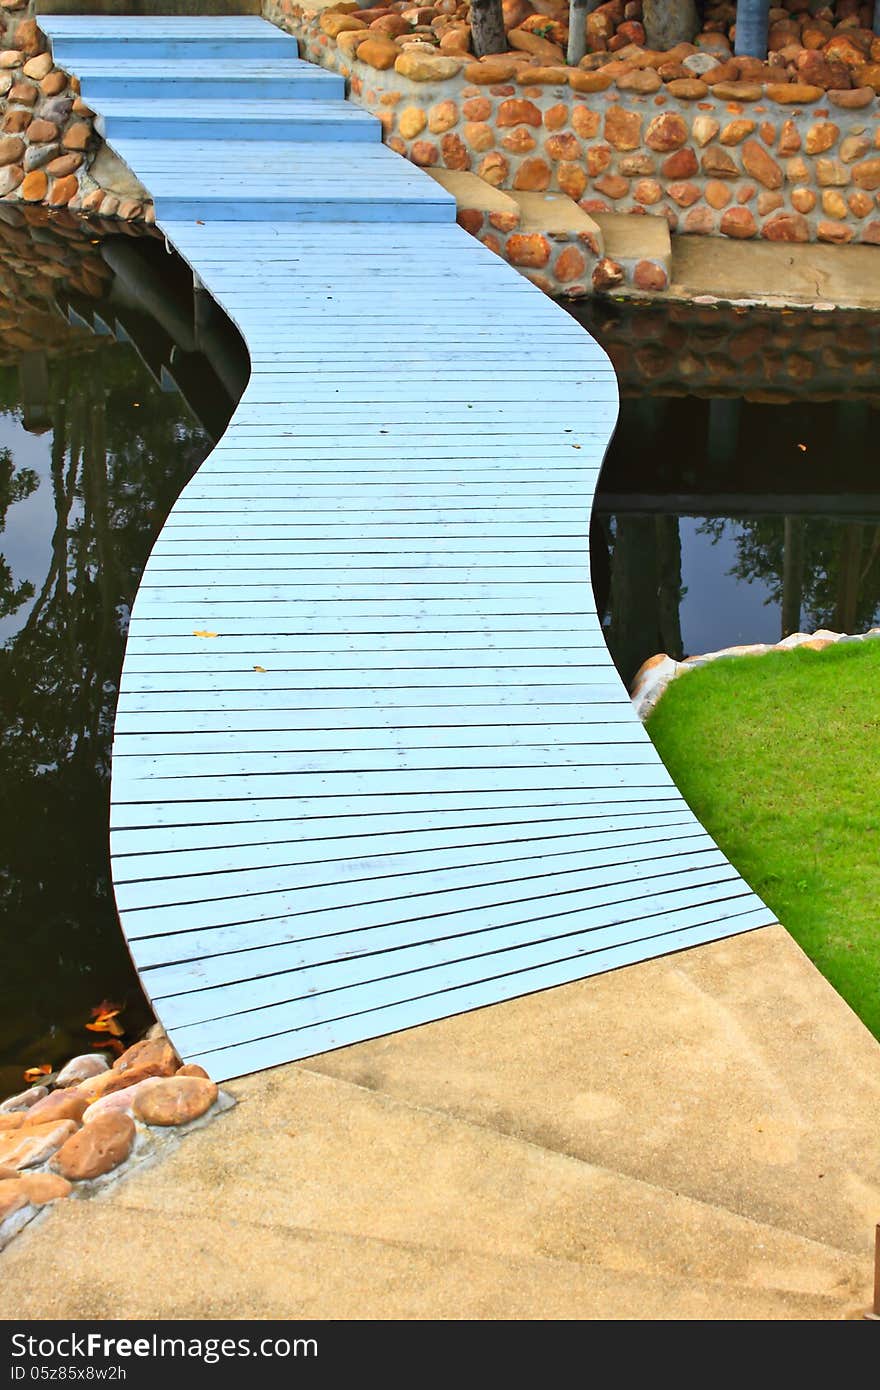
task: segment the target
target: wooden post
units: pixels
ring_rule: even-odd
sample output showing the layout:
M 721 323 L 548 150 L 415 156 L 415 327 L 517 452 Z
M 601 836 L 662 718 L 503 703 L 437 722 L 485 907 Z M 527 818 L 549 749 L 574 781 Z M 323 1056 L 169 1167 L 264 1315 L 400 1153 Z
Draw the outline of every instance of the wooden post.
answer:
M 651 49 L 664 51 L 682 42 L 690 42 L 699 29 L 699 17 L 695 0 L 643 0 L 642 22 L 645 29 L 647 46 Z
M 736 17 L 735 56 L 751 56 L 766 59 L 767 55 L 769 15 L 769 0 L 738 0 Z
M 504 24 L 501 0 L 471 0 L 471 24 L 474 53 L 478 57 L 506 51 L 508 46 Z
M 598 4 L 600 0 L 570 0 L 569 9 L 569 33 L 567 51 L 567 62 L 569 66 L 575 67 L 586 54 L 586 17 Z
M 875 1228 L 874 1280 L 873 1300 L 871 1308 L 862 1314 L 863 1319 L 870 1320 L 880 1320 L 880 1223 Z

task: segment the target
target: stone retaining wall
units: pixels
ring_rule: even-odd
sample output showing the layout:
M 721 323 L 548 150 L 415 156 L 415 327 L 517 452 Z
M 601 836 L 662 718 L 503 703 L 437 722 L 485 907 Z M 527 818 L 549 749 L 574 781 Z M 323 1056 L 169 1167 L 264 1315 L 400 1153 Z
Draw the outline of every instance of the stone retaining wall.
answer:
M 67 354 L 75 347 L 80 350 L 99 343 L 87 329 L 74 327 L 58 312 L 57 299 L 59 291 L 92 299 L 100 299 L 112 272 L 94 248 L 96 226 L 61 209 L 51 216 L 44 207 L 20 206 L 0 206 L 0 365 L 17 365 L 23 353 L 39 352 L 48 357 Z M 38 244 L 29 228 L 34 225 L 43 226 Z
M 524 231 L 520 229 L 520 217 L 513 213 L 488 211 L 477 207 L 461 209 L 457 218 L 462 227 L 525 274 L 545 292 L 554 297 L 563 295 L 579 299 L 588 293 L 600 254 L 593 232 L 584 232 Z
M 757 403 L 781 404 L 804 399 L 807 390 L 811 402 L 842 400 L 880 406 L 880 316 L 859 310 L 818 311 L 810 308 L 783 311 L 750 306 L 746 312 L 700 305 L 654 302 L 620 306 L 596 301 L 576 312 L 579 320 L 601 342 L 615 369 L 621 395 L 741 397 Z
M 496 190 L 563 194 L 587 212 L 663 216 L 675 232 L 793 242 L 880 243 L 880 100 L 872 87 L 826 91 L 800 83 L 715 80 L 712 73 L 664 81 L 654 67 L 619 61 L 594 70 L 546 64 L 530 53 L 482 60 L 429 48 L 417 34 L 398 37 L 367 27 L 375 11 L 354 11 L 353 0 L 321 13 L 306 12 L 292 0 L 264 0 L 264 15 L 298 38 L 303 56 L 349 78 L 351 97 L 378 117 L 388 146 L 427 169 L 471 172 Z M 0 0 L 5 47 L 0 51 L 0 198 L 150 223 L 155 215 L 145 189 L 125 186 L 125 171 L 94 131 L 93 115 L 80 97 L 78 80 L 55 66 L 33 16 L 33 0 Z M 588 284 L 580 269 L 570 282 L 545 273 L 551 293 Z M 661 288 L 652 267 L 650 289 Z M 509 233 L 497 238 L 504 253 Z
M 377 116 L 389 146 L 425 168 L 472 172 L 495 189 L 563 193 L 588 213 L 611 211 L 660 216 L 677 232 L 775 240 L 880 243 L 880 102 L 872 87 L 828 92 L 799 83 L 713 81 L 711 73 L 664 82 L 654 67 L 622 62 L 594 70 L 543 64 L 531 54 L 483 60 L 426 49 L 417 36 L 400 38 L 367 27 L 371 11 L 353 11 L 352 0 L 318 14 L 304 11 L 292 0 L 264 0 L 265 16 L 298 38 L 303 56 L 348 77 L 353 98 Z M 105 147 L 93 129 L 92 113 L 80 98 L 77 79 L 54 66 L 33 16 L 33 0 L 0 0 L 5 46 L 0 53 L 0 198 L 150 222 L 155 215 L 143 190 L 116 187 Z
M 0 0 L 1 45 L 0 50 L 0 201 L 69 209 L 131 221 L 155 221 L 151 202 L 95 132 L 92 112 L 81 99 L 78 79 L 54 64 L 47 42 L 35 19 L 33 0 Z
M 496 188 L 563 192 L 589 212 L 613 211 L 664 216 L 674 231 L 785 242 L 880 243 L 880 102 L 872 87 L 829 91 L 802 83 L 714 80 L 711 67 L 703 75 L 664 81 L 653 67 L 620 63 L 595 70 L 543 64 L 528 53 L 475 61 L 467 54 L 440 53 L 413 37 L 396 38 L 367 27 L 378 10 L 355 11 L 351 2 L 315 15 L 290 0 L 264 0 L 264 15 L 298 38 L 303 56 L 349 78 L 352 98 L 379 118 L 388 145 L 421 166 L 473 171 Z

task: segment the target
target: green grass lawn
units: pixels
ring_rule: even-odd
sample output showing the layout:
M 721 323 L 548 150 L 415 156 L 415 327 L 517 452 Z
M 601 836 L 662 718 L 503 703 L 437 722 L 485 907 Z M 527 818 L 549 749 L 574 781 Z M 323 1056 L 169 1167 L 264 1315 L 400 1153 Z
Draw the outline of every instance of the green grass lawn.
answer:
M 723 851 L 873 1033 L 880 1038 L 880 642 L 721 661 L 686 674 L 671 684 L 648 721 L 648 731 L 684 796 Z

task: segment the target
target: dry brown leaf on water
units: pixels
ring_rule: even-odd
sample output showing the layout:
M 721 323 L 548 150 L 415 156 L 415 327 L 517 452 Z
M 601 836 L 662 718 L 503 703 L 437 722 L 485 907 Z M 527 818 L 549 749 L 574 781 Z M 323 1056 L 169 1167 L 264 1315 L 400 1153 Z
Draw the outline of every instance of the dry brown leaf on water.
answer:
M 109 1034 L 117 1038 L 122 1036 L 125 1030 L 118 1021 L 118 1016 L 122 1010 L 122 1006 L 105 1000 L 97 1006 L 91 1010 L 92 1022 L 86 1023 L 85 1028 L 89 1031 Z
M 209 639 L 218 637 L 218 633 L 213 631 L 197 629 L 193 631 L 193 636 L 198 638 Z
M 90 1009 L 90 1014 L 92 1018 L 99 1018 L 118 1015 L 122 1010 L 122 1005 L 118 1003 L 104 999 L 97 1005 Z
M 261 673 L 266 673 L 266 668 L 260 665 L 253 665 L 253 671 Z
M 26 1069 L 23 1074 L 23 1079 L 29 1084 L 39 1080 L 43 1076 L 50 1074 L 52 1070 L 51 1064 L 44 1063 Z
M 88 1031 L 103 1033 L 108 1033 L 115 1037 L 122 1037 L 125 1031 L 113 1016 L 107 1016 L 86 1024 L 85 1026 Z

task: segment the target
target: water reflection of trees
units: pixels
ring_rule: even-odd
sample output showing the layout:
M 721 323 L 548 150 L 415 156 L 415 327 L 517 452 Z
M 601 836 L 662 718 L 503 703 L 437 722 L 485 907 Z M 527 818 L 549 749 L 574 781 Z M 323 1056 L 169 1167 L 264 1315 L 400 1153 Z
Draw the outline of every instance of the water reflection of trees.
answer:
M 604 631 L 613 658 L 624 680 L 629 682 L 646 657 L 663 650 L 678 660 L 684 655 L 679 608 L 687 590 L 682 586 L 682 552 L 678 517 L 671 515 L 620 515 L 604 518 L 610 548 L 613 552 L 607 622 Z
M 735 541 L 737 558 L 729 573 L 736 579 L 745 583 L 761 582 L 768 590 L 767 602 L 781 605 L 781 635 L 803 628 L 829 627 L 836 631 L 859 632 L 871 627 L 880 608 L 880 527 L 854 522 L 843 522 L 807 517 L 767 517 L 737 521 Z M 726 519 L 706 519 L 699 529 L 717 544 L 732 523 Z
M 65 1051 L 66 1037 L 45 1037 L 47 1019 L 78 1020 L 104 992 L 127 988 L 132 1009 L 144 1011 L 116 921 L 111 894 L 107 840 L 110 742 L 128 609 L 154 535 L 185 481 L 207 452 L 206 436 L 194 426 L 178 396 L 159 391 L 128 347 L 95 345 L 85 352 L 52 360 L 48 369 L 53 432 L 48 480 L 54 504 L 54 530 L 47 573 L 39 589 L 17 582 L 5 560 L 0 571 L 0 602 L 27 614 L 20 629 L 0 653 L 0 700 L 3 734 L 0 774 L 5 794 L 0 905 L 4 923 L 4 969 L 0 975 L 0 1060 L 29 1057 L 42 1046 L 47 1061 Z M 0 455 L 0 516 L 13 525 L 15 504 L 34 492 L 38 477 Z M 0 368 L 0 409 L 22 418 L 18 373 L 10 366 Z
M 5 530 L 7 514 L 10 507 L 32 495 L 39 484 L 39 477 L 33 469 L 16 467 L 10 450 L 5 448 L 0 451 L 0 534 Z M 28 580 L 16 583 L 11 569 L 4 556 L 0 553 L 0 619 L 7 618 L 19 610 L 24 603 L 34 595 L 34 587 Z

